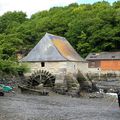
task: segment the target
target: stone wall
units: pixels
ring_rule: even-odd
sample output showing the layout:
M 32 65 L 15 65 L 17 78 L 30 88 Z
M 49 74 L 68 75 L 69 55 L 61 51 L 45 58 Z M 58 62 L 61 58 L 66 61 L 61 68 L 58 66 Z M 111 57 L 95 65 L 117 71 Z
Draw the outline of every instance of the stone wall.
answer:
M 32 62 L 28 63 L 28 65 L 30 69 L 30 71 L 24 75 L 29 76 L 36 71 L 40 70 L 44 70 L 48 71 L 52 74 L 56 76 L 56 83 L 63 83 L 65 78 L 64 79 L 65 75 L 69 74 L 67 73 L 71 74 L 76 74 L 78 70 L 77 63 L 75 62 L 45 62 L 45 67 L 41 67 L 41 62 Z
M 58 92 L 58 93 L 67 94 L 65 93 L 71 94 L 75 93 L 74 94 L 79 90 L 79 84 L 77 80 L 76 75 L 78 71 L 78 63 L 76 62 L 45 62 L 45 66 L 43 67 L 41 67 L 41 62 L 30 62 L 32 63 L 28 63 L 28 65 L 30 69 L 30 71 L 29 72 L 25 74 L 25 76 L 29 76 L 33 73 L 39 70 L 45 70 L 49 72 L 55 76 L 56 77 L 54 90 Z
M 101 71 L 100 69 L 96 68 L 88 68 L 88 63 L 86 62 L 45 62 L 45 67 L 41 67 L 41 62 L 30 62 L 32 63 L 28 63 L 29 67 L 31 68 L 29 73 L 26 74 L 26 76 L 30 76 L 33 73 L 39 70 L 44 70 L 48 71 L 52 74 L 56 76 L 55 84 L 55 88 L 62 93 L 63 91 L 63 93 L 68 90 L 69 90 L 68 94 L 69 93 L 75 93 L 70 91 L 74 91 L 77 91 L 79 88 L 79 83 L 78 83 L 76 75 L 77 75 L 77 74 L 79 70 L 82 74 L 87 75 L 89 75 L 90 79 L 96 81 L 102 80 L 104 81 L 109 80 L 113 80 L 115 79 L 120 80 L 120 71 Z
M 108 70 L 110 71 L 106 70 L 106 72 L 104 69 L 104 71 L 100 69 L 96 68 L 88 68 L 88 63 L 86 62 L 82 62 L 84 63 L 78 63 L 79 68 L 78 69 L 85 75 L 89 78 L 89 80 L 96 84 L 99 89 L 108 90 L 106 91 L 114 90 L 112 91 L 120 90 L 120 71 L 116 71 Z
M 102 71 L 101 69 L 95 68 L 88 68 L 88 63 L 86 62 L 45 62 L 45 67 L 41 67 L 41 62 L 30 62 L 32 63 L 28 63 L 30 70 L 31 71 L 27 73 L 26 76 L 31 76 L 29 75 L 35 71 L 40 70 L 46 70 L 50 72 L 52 74 L 56 76 L 56 83 L 63 82 L 64 78 L 64 76 L 68 74 L 68 73 L 71 74 L 77 74 L 78 72 L 78 70 L 85 74 L 90 74 L 96 78 L 97 76 L 97 79 L 103 79 L 103 78 L 107 79 L 103 76 L 115 75 L 115 77 L 120 77 L 120 71 Z
M 106 70 L 104 70 L 104 71 L 99 68 L 88 68 L 88 62 L 79 62 L 78 65 L 78 71 L 79 69 L 82 73 L 86 74 L 90 74 L 95 77 L 97 76 L 98 80 L 99 79 L 103 78 L 103 76 L 106 76 L 113 75 L 111 76 L 115 75 L 116 77 L 120 77 L 120 71 Z

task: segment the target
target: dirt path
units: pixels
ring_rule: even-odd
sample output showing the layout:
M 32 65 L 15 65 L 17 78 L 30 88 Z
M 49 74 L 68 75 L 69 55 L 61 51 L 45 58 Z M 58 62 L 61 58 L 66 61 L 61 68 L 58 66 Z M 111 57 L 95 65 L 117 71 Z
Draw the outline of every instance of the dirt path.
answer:
M 88 99 L 78 98 L 74 98 L 63 96 L 35 96 L 21 95 L 20 94 L 10 97 L 0 97 L 0 120 L 120 120 L 120 110 L 118 107 L 118 103 L 116 102 L 111 106 L 109 107 L 110 103 L 111 105 L 111 101 L 107 101 L 103 99 Z

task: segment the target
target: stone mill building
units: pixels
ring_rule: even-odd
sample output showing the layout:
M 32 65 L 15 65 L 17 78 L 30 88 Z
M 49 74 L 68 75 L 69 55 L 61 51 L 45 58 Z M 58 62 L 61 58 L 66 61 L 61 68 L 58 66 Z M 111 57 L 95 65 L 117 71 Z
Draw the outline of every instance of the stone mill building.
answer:
M 66 38 L 54 35 L 47 33 L 43 36 L 43 37 L 33 49 L 29 52 L 27 56 L 26 56 L 20 60 L 21 62 L 26 63 L 29 65 L 30 71 L 27 75 L 29 75 L 33 74 L 33 73 L 38 71 L 42 71 L 42 74 L 44 74 L 43 70 L 44 71 L 46 71 L 55 76 L 55 79 L 54 84 L 57 85 L 57 84 L 65 86 L 63 85 L 66 83 L 66 79 L 65 76 L 67 75 L 71 77 L 74 83 L 76 80 L 75 75 L 76 75 L 80 67 L 80 64 L 82 64 L 84 60 L 83 59 L 75 50 L 66 39 Z M 47 79 L 48 81 L 50 80 L 48 79 Z M 42 79 L 41 76 L 40 78 Z M 46 74 L 46 72 L 44 73 Z

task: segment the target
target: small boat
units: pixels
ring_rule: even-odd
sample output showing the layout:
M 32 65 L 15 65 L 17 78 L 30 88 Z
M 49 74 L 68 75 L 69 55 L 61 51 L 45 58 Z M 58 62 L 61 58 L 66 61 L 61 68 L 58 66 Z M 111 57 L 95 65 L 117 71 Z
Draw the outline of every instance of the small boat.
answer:
M 20 86 L 19 84 L 18 88 L 20 88 L 22 94 L 23 93 L 28 94 L 39 95 L 48 96 L 49 94 L 49 92 L 43 89 L 44 90 L 40 90 L 29 88 L 25 86 Z

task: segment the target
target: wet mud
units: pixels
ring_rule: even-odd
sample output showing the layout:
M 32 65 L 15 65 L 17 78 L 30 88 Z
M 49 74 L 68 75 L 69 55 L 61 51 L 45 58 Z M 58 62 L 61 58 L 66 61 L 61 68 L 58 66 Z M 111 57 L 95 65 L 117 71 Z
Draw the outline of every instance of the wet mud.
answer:
M 66 96 L 61 96 L 57 95 L 53 96 L 38 96 L 17 94 L 17 95 L 12 96 L 8 96 L 0 97 L 0 120 L 120 120 L 120 109 L 119 109 L 117 101 L 113 102 L 110 100 L 101 99 L 97 99 L 77 98 L 73 98 Z

